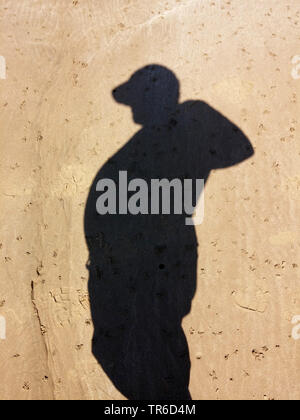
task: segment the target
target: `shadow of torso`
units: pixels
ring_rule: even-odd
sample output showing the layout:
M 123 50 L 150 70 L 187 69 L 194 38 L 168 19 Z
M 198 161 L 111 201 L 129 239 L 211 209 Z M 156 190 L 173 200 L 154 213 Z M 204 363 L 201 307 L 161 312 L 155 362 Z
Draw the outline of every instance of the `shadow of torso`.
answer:
M 219 113 L 202 101 L 190 101 L 180 105 L 165 125 L 143 128 L 101 168 L 92 185 L 87 203 L 85 217 L 85 231 L 89 252 L 89 291 L 94 328 L 93 353 L 106 373 L 118 389 L 129 399 L 181 400 L 190 398 L 189 389 L 190 361 L 187 343 L 181 326 L 182 320 L 190 311 L 192 300 L 196 290 L 198 247 L 194 226 L 185 226 L 186 215 L 99 215 L 96 211 L 96 202 L 99 195 L 95 188 L 100 179 L 112 179 L 118 185 L 119 171 L 128 171 L 128 181 L 138 178 L 146 180 L 149 186 L 152 179 L 203 179 L 207 181 L 211 170 L 233 166 L 251 156 L 253 151 L 250 143 L 239 129 Z

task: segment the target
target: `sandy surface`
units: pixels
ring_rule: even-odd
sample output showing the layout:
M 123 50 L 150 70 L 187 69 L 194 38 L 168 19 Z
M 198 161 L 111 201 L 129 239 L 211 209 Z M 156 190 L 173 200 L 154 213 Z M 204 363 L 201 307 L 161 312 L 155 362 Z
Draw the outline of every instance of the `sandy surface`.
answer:
M 300 342 L 292 337 L 292 319 L 300 313 L 299 270 L 299 220 L 300 152 L 298 133 L 300 79 L 296 70 L 299 47 L 300 7 L 295 2 L 272 0 L 255 2 L 235 0 L 151 0 L 0 0 L 0 52 L 7 64 L 6 79 L 0 79 L 0 139 L 1 143 L 0 172 L 1 215 L 0 226 L 0 316 L 6 318 L 6 340 L 0 340 L 0 399 L 124 399 L 91 354 L 93 330 L 87 285 L 88 275 L 86 264 L 88 256 L 83 223 L 85 205 L 91 184 L 100 167 L 125 144 L 139 128 L 133 121 L 130 109 L 115 102 L 110 91 L 130 78 L 133 72 L 150 63 L 166 66 L 175 73 L 181 84 L 181 101 L 203 100 L 239 127 L 255 147 L 255 156 L 240 165 L 214 172 L 206 185 L 205 220 L 197 229 L 199 252 L 197 290 L 190 313 L 184 318 L 183 325 L 190 349 L 191 365 L 190 391 L 194 399 L 299 399 Z

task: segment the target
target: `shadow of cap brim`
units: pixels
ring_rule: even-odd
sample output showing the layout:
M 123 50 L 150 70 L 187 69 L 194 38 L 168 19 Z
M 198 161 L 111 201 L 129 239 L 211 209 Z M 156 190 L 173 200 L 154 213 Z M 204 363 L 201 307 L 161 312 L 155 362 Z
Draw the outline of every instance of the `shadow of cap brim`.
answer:
M 115 88 L 112 92 L 112 95 L 115 101 L 118 103 L 126 105 L 130 105 L 131 101 L 129 91 L 130 93 L 130 89 L 128 85 L 129 84 L 124 84 Z

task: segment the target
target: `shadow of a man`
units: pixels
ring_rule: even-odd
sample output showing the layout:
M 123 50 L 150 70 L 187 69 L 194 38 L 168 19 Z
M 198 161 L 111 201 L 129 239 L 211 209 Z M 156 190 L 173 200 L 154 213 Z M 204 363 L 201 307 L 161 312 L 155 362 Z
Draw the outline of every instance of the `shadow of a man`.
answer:
M 253 148 L 241 130 L 204 102 L 192 100 L 179 105 L 179 83 L 175 75 L 168 69 L 158 65 L 150 65 L 136 72 L 129 81 L 114 90 L 113 95 L 117 102 L 132 107 L 134 121 L 143 126 L 99 171 L 91 187 L 85 210 L 85 231 L 89 252 L 89 289 L 92 317 L 94 325 L 93 354 L 116 387 L 129 400 L 189 400 L 190 359 L 187 342 L 181 326 L 183 318 L 190 312 L 191 304 L 196 290 L 198 247 L 194 225 L 186 226 L 187 213 L 177 214 L 173 201 L 170 214 L 147 214 L 144 210 L 137 214 L 122 214 L 118 211 L 100 215 L 95 206 L 99 197 L 99 180 L 113 180 L 120 190 L 116 197 L 115 209 L 119 209 L 125 193 L 130 198 L 134 192 L 120 191 L 126 187 L 119 185 L 119 173 L 126 170 L 129 182 L 136 179 L 143 179 L 150 186 L 153 179 L 170 180 L 203 179 L 207 181 L 211 170 L 233 166 L 252 156 Z M 194 205 L 199 198 L 199 190 L 194 196 Z

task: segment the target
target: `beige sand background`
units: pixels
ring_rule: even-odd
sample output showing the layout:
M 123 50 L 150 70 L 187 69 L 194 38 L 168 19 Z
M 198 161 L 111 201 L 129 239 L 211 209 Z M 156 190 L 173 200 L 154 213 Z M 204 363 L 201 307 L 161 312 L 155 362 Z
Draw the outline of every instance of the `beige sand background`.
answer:
M 255 156 L 245 163 L 213 174 L 207 184 L 205 223 L 197 228 L 199 243 L 198 289 L 190 315 L 184 319 L 184 328 L 189 342 L 192 364 L 190 389 L 194 399 L 299 399 L 300 342 L 292 338 L 292 318 L 300 313 L 299 264 L 300 148 L 299 143 L 300 85 L 292 58 L 300 53 L 300 4 L 289 0 L 151 0 L 0 0 L 0 55 L 5 57 L 7 66 L 6 79 L 0 80 L 0 136 L 1 140 L 0 173 L 1 212 L 0 217 L 0 313 L 7 321 L 6 340 L 0 340 L 0 399 L 123 399 L 91 354 L 92 325 L 87 292 L 88 275 L 85 266 L 88 257 L 83 228 L 84 207 L 90 185 L 98 170 L 139 128 L 133 123 L 130 109 L 116 104 L 111 95 L 112 89 L 129 78 L 133 72 L 149 63 L 161 64 L 173 70 L 181 82 L 181 101 L 201 98 L 241 128 L 255 147 Z

